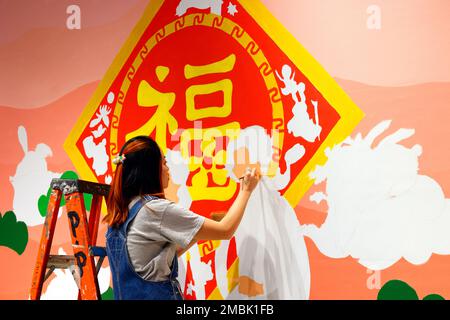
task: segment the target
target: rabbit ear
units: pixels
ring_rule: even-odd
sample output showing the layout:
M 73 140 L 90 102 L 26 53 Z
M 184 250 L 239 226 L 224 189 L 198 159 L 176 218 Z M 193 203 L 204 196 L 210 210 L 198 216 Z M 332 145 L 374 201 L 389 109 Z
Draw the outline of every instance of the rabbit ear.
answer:
M 388 129 L 391 123 L 391 120 L 385 120 L 376 125 L 368 134 L 365 138 L 364 140 L 364 144 L 369 147 L 371 147 L 375 139 L 385 131 Z
M 25 154 L 28 152 L 28 143 L 27 134 L 26 130 L 24 126 L 19 126 L 18 131 L 18 139 L 21 146 Z
M 43 143 L 40 143 L 36 146 L 35 151 L 41 158 L 45 158 L 51 156 L 52 156 L 52 152 L 51 148 L 47 145 Z
M 401 128 L 394 133 L 388 136 L 382 140 L 379 144 L 377 148 L 385 145 L 392 144 L 396 144 L 401 141 L 406 139 L 414 135 L 415 131 L 414 129 L 407 129 Z

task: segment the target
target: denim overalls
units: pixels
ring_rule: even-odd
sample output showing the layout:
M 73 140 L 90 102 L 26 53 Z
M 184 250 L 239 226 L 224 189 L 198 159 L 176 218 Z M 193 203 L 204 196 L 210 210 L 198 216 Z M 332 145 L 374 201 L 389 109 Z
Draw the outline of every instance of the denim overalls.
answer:
M 106 248 L 113 280 L 113 286 L 114 296 L 116 300 L 130 300 L 134 299 L 143 300 L 149 299 L 154 300 L 182 300 L 181 288 L 177 280 L 178 272 L 178 266 L 177 255 L 174 256 L 170 275 L 168 280 L 162 281 L 149 281 L 144 279 L 136 273 L 129 259 L 126 241 L 126 237 L 129 224 L 136 216 L 139 211 L 147 202 L 159 198 L 151 196 L 143 196 L 131 209 L 125 222 L 117 228 L 113 228 L 109 227 L 106 234 Z

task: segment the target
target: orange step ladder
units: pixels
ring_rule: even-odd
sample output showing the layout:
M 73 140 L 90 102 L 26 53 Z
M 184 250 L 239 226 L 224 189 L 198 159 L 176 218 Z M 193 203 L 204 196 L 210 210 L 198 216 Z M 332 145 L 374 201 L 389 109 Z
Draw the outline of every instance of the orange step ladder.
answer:
M 43 284 L 56 268 L 70 268 L 79 289 L 78 300 L 100 300 L 101 298 L 97 277 L 98 272 L 106 255 L 105 247 L 96 247 L 97 236 L 103 196 L 106 200 L 110 186 L 76 179 L 53 179 L 51 183 L 51 196 L 49 200 L 45 222 L 43 227 L 37 259 L 33 274 L 30 295 L 30 300 L 40 300 Z M 65 200 L 72 242 L 73 255 L 50 255 L 53 237 L 61 201 L 63 194 Z M 83 197 L 84 193 L 93 195 L 90 213 L 88 220 Z M 94 259 L 97 255 L 98 259 L 97 266 Z

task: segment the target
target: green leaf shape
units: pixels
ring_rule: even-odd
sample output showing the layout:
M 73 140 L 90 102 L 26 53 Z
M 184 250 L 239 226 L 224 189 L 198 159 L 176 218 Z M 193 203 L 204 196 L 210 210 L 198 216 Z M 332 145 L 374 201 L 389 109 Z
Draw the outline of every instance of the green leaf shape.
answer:
M 391 280 L 384 284 L 384 285 L 379 291 L 377 299 L 380 300 L 420 300 L 415 290 L 405 282 L 400 280 Z
M 50 196 L 49 192 L 47 195 L 41 195 L 38 200 L 38 208 L 39 212 L 42 217 L 45 217 L 47 213 L 47 209 Z
M 445 298 L 440 295 L 436 294 L 430 294 L 426 296 L 422 299 L 425 300 L 445 300 Z
M 114 295 L 113 290 L 110 286 L 107 291 L 106 291 L 101 295 L 101 299 L 104 300 L 114 300 Z
M 52 189 L 49 187 L 48 191 L 46 195 L 41 195 L 38 201 L 38 206 L 39 212 L 42 217 L 45 217 L 47 213 L 48 204 L 50 199 Z M 76 172 L 72 171 L 65 171 L 60 177 L 60 179 L 77 179 L 79 178 Z M 83 194 L 84 201 L 86 210 L 90 212 L 92 200 L 93 195 L 89 194 Z M 60 205 L 60 207 L 64 206 L 66 203 L 64 197 L 62 197 Z
M 4 246 L 9 248 L 15 251 L 20 255 L 24 252 L 28 242 L 28 231 L 27 227 L 25 223 L 21 221 L 18 222 L 16 216 L 13 211 L 8 211 L 2 216 L 0 212 L 0 246 Z

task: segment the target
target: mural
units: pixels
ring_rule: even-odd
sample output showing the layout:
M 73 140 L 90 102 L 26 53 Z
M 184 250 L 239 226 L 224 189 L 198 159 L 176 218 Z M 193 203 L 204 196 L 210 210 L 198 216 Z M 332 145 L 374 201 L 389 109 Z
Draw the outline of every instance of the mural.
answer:
M 391 121 L 383 121 L 372 129 L 363 139 L 360 133 L 354 139 L 349 138 L 341 144 L 325 151 L 329 161 L 323 166 L 319 166 L 311 174 L 315 179 L 316 184 L 326 181 L 326 194 L 319 192 L 310 196 L 315 202 L 326 201 L 328 208 L 327 218 L 320 228 L 314 225 L 303 226 L 302 233 L 312 239 L 323 254 L 333 258 L 343 258 L 350 255 L 362 265 L 373 270 L 382 270 L 391 266 L 402 258 L 413 264 L 425 264 L 433 254 L 450 255 L 450 237 L 447 231 L 450 226 L 450 200 L 446 199 L 440 185 L 433 179 L 425 175 L 418 174 L 419 162 L 418 158 L 422 153 L 422 147 L 417 144 L 408 149 L 399 142 L 414 135 L 414 129 L 400 129 L 384 138 L 374 147 L 374 140 L 389 127 Z
M 0 123 L 4 131 L 3 150 L 8 150 L 0 159 L 0 266 L 0 299 L 27 299 L 49 195 L 49 183 L 54 177 L 77 178 L 109 184 L 115 167 L 111 162 L 121 144 L 135 134 L 151 135 L 162 146 L 173 176 L 167 197 L 200 214 L 220 220 L 237 194 L 238 180 L 246 166 L 258 166 L 265 176 L 252 196 L 242 222 L 234 237 L 228 241 L 204 241 L 196 244 L 180 258 L 180 279 L 187 299 L 443 299 L 450 296 L 448 273 L 450 241 L 446 231 L 450 223 L 448 158 L 450 149 L 444 138 L 450 131 L 443 120 L 449 116 L 450 81 L 448 56 L 450 23 L 442 14 L 450 9 L 448 4 L 432 0 L 426 13 L 405 0 L 374 5 L 368 1 L 343 0 L 339 5 L 323 1 L 127 0 L 89 2 L 36 1 L 31 4 L 6 2 L 1 14 L 0 56 Z M 42 290 L 44 299 L 76 299 L 77 288 L 69 270 L 56 270 Z M 54 239 L 55 253 L 72 252 L 65 207 L 62 202 Z M 106 260 L 98 276 L 104 299 L 112 298 L 111 274 Z M 99 227 L 99 245 L 104 244 L 105 225 Z M 89 211 L 92 199 L 84 197 Z M 432 43 L 442 44 L 438 53 Z
M 0 212 L 0 246 L 3 246 L 13 250 L 20 255 L 24 252 L 28 241 L 28 232 L 27 225 L 21 221 L 17 221 L 16 216 L 13 211 L 8 211 L 2 216 Z
M 176 155 L 168 163 L 185 163 L 184 180 L 178 182 L 185 192 L 178 195 L 181 202 L 190 204 L 191 210 L 210 218 L 212 212 L 226 211 L 239 191 L 238 174 L 233 170 L 246 163 L 236 152 L 244 148 L 249 156 L 249 164 L 260 165 L 264 180 L 251 199 L 241 226 L 231 241 L 200 241 L 181 262 L 189 272 L 183 282 L 187 299 L 263 298 L 270 299 L 307 299 L 309 295 L 309 259 L 293 208 L 311 183 L 307 176 L 308 170 L 323 159 L 323 149 L 346 137 L 362 117 L 362 113 L 338 86 L 302 47 L 278 23 L 263 6 L 253 1 L 237 2 L 223 12 L 219 9 L 223 1 L 181 1 L 176 7 L 176 1 L 153 1 L 146 10 L 136 29 L 118 55 L 65 143 L 65 149 L 82 175 L 103 183 L 114 169 L 109 159 L 114 158 L 125 141 L 137 135 L 150 135 L 157 141 L 165 155 Z

